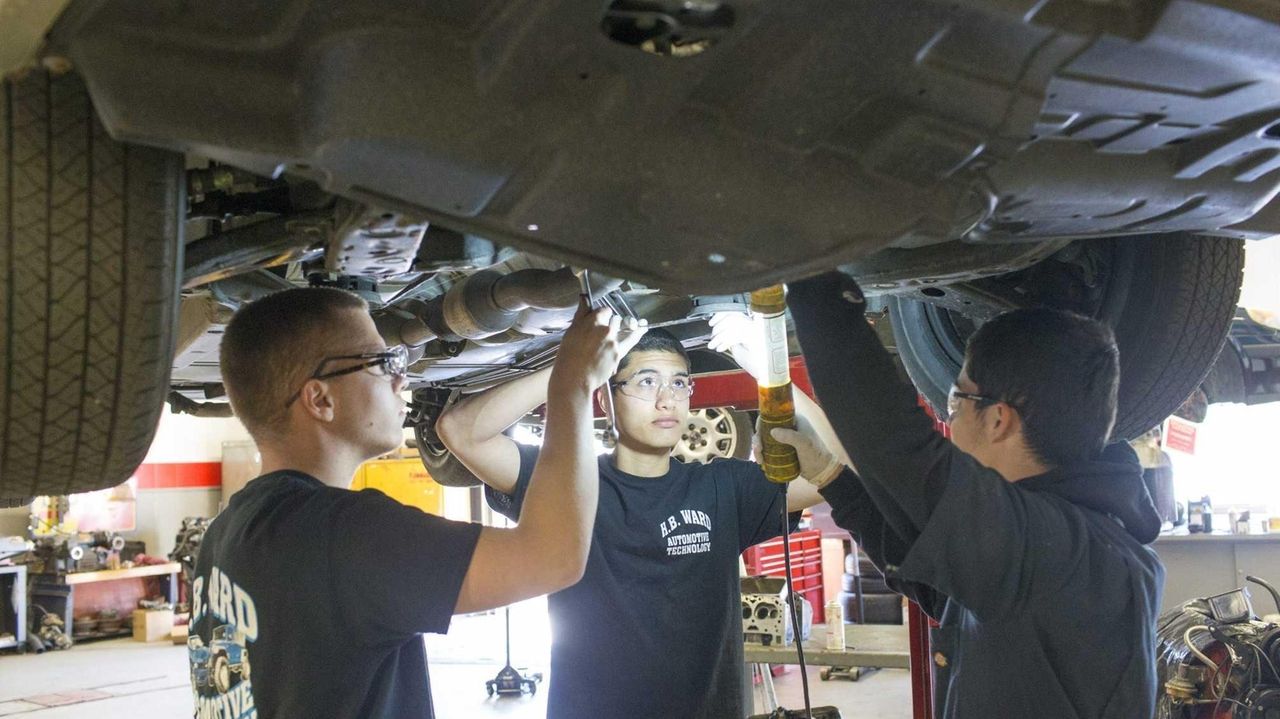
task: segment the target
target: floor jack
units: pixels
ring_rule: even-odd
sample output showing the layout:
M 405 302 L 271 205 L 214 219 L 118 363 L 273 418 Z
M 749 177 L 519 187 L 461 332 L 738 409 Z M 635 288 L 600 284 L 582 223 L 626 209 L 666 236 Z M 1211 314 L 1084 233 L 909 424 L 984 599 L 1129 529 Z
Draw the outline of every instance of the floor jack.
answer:
M 820 676 L 821 680 L 826 681 L 837 679 L 847 680 L 856 682 L 861 678 L 879 670 L 879 667 L 854 667 L 832 666 L 830 667 L 824 667 L 820 672 Z
M 543 678 L 542 673 L 533 673 L 526 677 L 511 665 L 510 606 L 505 611 L 506 630 L 505 634 L 506 650 L 506 663 L 493 680 L 486 681 L 486 688 L 489 696 L 519 696 L 526 693 L 531 695 L 536 694 L 537 684 L 541 682 Z

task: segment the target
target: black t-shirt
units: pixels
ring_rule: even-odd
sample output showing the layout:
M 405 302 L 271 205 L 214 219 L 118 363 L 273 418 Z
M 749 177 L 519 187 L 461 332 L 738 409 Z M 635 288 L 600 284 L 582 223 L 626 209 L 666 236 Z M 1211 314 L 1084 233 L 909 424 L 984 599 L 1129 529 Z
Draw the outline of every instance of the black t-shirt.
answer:
M 741 719 L 747 714 L 742 695 L 743 647 L 738 558 L 743 549 L 781 534 L 784 496 L 779 485 L 768 482 L 757 464 L 724 458 L 707 465 L 673 462 L 663 477 L 638 477 L 618 471 L 606 455 L 600 458 L 600 494 L 592 544 L 584 577 L 578 584 L 549 596 L 553 641 L 547 717 L 554 719 L 668 719 Z M 537 458 L 537 448 L 522 446 L 519 480 L 512 496 L 489 490 L 488 499 L 494 509 L 516 520 Z
M 480 526 L 446 520 L 398 503 L 375 490 L 353 491 L 329 487 L 301 472 L 276 472 L 259 477 L 235 494 L 204 536 L 193 581 L 193 607 L 189 658 L 197 718 L 360 717 L 429 719 L 433 715 L 422 632 L 446 632 L 480 531 Z

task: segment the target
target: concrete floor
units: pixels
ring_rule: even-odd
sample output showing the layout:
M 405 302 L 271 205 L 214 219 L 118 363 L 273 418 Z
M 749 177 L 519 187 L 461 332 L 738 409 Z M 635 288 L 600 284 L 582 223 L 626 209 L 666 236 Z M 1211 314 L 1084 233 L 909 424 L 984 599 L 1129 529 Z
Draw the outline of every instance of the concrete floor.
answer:
M 0 654 L 0 717 L 20 717 L 24 719 L 128 719 L 191 716 L 192 708 L 184 647 L 160 643 L 146 644 L 122 639 L 82 643 L 71 650 L 33 655 Z M 506 717 L 510 719 L 543 719 L 545 715 L 545 690 L 529 698 L 488 699 L 483 685 L 502 665 L 502 615 L 458 618 L 448 637 L 431 636 L 427 639 L 437 717 Z M 810 670 L 810 685 L 813 704 L 839 706 L 845 719 L 907 719 L 911 716 L 909 678 L 906 670 L 881 670 L 857 682 L 839 681 L 822 682 L 816 668 Z M 546 670 L 545 642 L 533 647 L 528 643 L 539 638 L 541 626 L 534 626 L 532 637 L 528 632 L 512 645 L 515 661 Z M 796 667 L 774 681 L 781 704 L 792 709 L 801 706 L 801 685 Z
M 127 717 L 191 717 L 193 707 L 187 669 L 186 647 L 157 643 L 147 644 L 124 639 L 81 643 L 69 650 L 36 654 L 0 656 L 0 717 L 11 716 L 38 719 L 83 719 L 91 716 L 95 719 L 123 719 Z

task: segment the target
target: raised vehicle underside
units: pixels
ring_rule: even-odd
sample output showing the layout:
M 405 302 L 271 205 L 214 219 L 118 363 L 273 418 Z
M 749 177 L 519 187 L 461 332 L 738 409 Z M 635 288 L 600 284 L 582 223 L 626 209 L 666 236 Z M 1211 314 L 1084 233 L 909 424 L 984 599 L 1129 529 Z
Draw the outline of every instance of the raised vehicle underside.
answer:
M 10 242 L 40 249 L 11 262 L 8 300 L 23 315 L 43 311 L 23 298 L 56 285 L 55 264 L 92 265 L 94 255 L 62 228 L 120 212 L 135 255 L 170 253 L 144 272 L 119 269 L 112 282 L 157 284 L 148 361 L 173 357 L 170 381 L 151 373 L 176 410 L 225 414 L 216 364 L 219 331 L 239 303 L 284 287 L 320 283 L 348 287 L 371 299 L 383 335 L 413 348 L 412 380 L 421 442 L 431 444 L 430 420 L 455 392 L 481 389 L 548 363 L 575 304 L 581 268 L 590 268 L 594 287 L 697 347 L 710 312 L 745 309 L 739 292 L 837 267 L 857 278 L 887 313 L 905 366 L 924 395 L 937 403 L 960 367 L 964 339 L 984 318 L 1013 307 L 1047 303 L 1101 317 L 1116 327 L 1124 362 L 1118 437 L 1138 434 L 1168 415 L 1205 378 L 1233 319 L 1244 241 L 1280 234 L 1280 5 L 1262 0 L 866 2 L 559 1 L 186 3 L 175 0 L 73 0 L 51 28 L 36 68 L 8 75 L 3 159 L 16 189 L 0 216 L 16 218 Z M 26 460 L 8 439 L 0 471 L 0 496 L 112 484 L 139 453 L 140 436 L 108 467 L 59 466 L 48 480 L 26 476 L 53 454 L 37 441 Z M 45 402 L 68 377 L 30 370 L 31 392 L 6 388 L 4 422 Z M 49 336 L 12 321 L 1 334 L 15 347 L 49 351 Z M 122 322 L 87 310 L 80 321 L 90 328 Z M 104 152 L 133 169 L 107 177 Z M 40 327 L 66 323 L 49 313 Z

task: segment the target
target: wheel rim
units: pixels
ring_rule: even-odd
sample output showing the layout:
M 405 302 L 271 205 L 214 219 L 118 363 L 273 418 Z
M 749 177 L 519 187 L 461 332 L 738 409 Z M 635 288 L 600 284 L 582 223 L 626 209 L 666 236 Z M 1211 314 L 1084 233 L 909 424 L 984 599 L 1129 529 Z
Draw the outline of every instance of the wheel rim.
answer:
M 433 431 L 422 425 L 417 425 L 414 429 L 420 455 L 426 464 L 437 466 L 447 458 L 448 450 L 438 438 Z
M 725 408 L 706 408 L 691 412 L 683 428 L 681 440 L 673 450 L 672 456 L 686 463 L 698 463 L 705 464 L 717 458 L 733 457 L 741 442 L 747 441 L 739 435 L 733 419 Z

